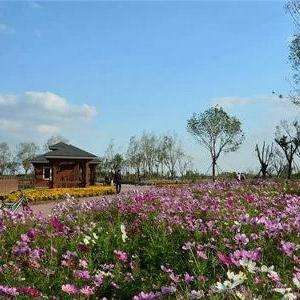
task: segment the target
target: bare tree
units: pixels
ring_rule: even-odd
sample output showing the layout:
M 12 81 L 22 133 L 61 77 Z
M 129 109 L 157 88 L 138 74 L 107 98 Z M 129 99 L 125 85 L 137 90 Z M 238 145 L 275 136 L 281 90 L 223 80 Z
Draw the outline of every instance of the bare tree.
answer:
M 215 179 L 217 161 L 222 152 L 232 152 L 237 150 L 244 139 L 244 136 L 241 127 L 241 122 L 235 117 L 229 115 L 220 107 L 216 106 L 209 109 L 202 113 L 193 115 L 187 122 L 187 130 L 194 136 L 196 140 L 208 150 L 210 154 L 212 162 L 212 175 L 214 181 Z
M 275 141 L 281 149 L 283 152 L 286 159 L 287 165 L 287 175 L 288 179 L 290 179 L 293 171 L 293 165 L 295 156 L 297 153 L 299 149 L 300 145 L 300 126 L 297 121 L 295 121 L 291 124 L 290 124 L 286 121 L 282 121 L 280 125 L 276 127 Z
M 9 146 L 6 142 L 2 142 L 1 144 L 0 142 L 0 175 L 2 175 L 7 171 L 9 162 L 10 162 L 11 156 L 11 152 L 9 148 Z
M 35 143 L 31 142 L 22 142 L 24 143 L 20 143 L 18 147 L 17 157 L 20 163 L 24 169 L 25 173 L 26 174 L 27 174 L 31 167 L 31 162 L 32 158 L 36 155 L 39 149 L 39 148 Z
M 46 142 L 43 148 L 44 148 L 45 151 L 49 151 L 49 147 L 60 142 L 67 143 L 69 143 L 69 140 L 66 138 L 59 135 L 55 136 L 51 136 Z
M 174 178 L 176 174 L 176 166 L 178 162 L 179 156 L 183 155 L 183 151 L 176 135 L 172 134 L 174 135 L 167 135 L 163 136 L 163 147 L 165 154 L 165 164 L 167 168 L 171 178 Z
M 280 177 L 287 173 L 287 167 L 286 160 L 284 155 L 281 151 L 280 149 L 275 149 L 274 152 L 270 167 L 270 171 L 277 177 Z
M 192 169 L 192 159 L 191 157 L 187 155 L 182 152 L 181 152 L 178 158 L 178 169 L 181 177 L 185 176 L 188 171 Z
M 267 174 L 271 175 L 268 169 L 269 165 L 271 162 L 274 155 L 273 147 L 273 143 L 272 145 L 266 145 L 266 143 L 264 141 L 263 144 L 261 147 L 257 144 L 256 145 L 255 150 L 257 154 L 259 160 L 260 166 L 260 170 L 258 175 L 262 174 L 262 178 L 266 178 Z

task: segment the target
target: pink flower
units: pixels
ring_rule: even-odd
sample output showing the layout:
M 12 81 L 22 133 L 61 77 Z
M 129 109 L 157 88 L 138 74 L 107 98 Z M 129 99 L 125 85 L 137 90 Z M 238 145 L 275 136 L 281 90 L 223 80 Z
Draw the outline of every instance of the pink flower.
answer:
M 127 253 L 119 250 L 115 250 L 114 253 L 117 259 L 123 262 L 126 262 L 128 260 L 128 256 Z
M 203 250 L 198 250 L 200 249 L 196 250 L 196 252 L 197 256 L 205 260 L 209 259 L 208 258 L 206 254 Z
M 142 292 L 137 295 L 133 297 L 133 300 L 150 300 L 157 299 L 158 297 L 158 295 L 157 295 L 152 292 L 146 293 L 142 291 Z
M 245 234 L 241 234 L 239 233 L 237 234 L 236 234 L 235 238 L 234 238 L 237 243 L 241 245 L 245 245 L 248 244 L 249 240 Z
M 85 269 L 88 267 L 88 262 L 86 260 L 82 259 L 80 259 L 79 262 L 79 266 Z
M 62 291 L 70 295 L 73 295 L 77 293 L 78 292 L 78 288 L 75 285 L 71 284 L 64 284 L 66 285 L 62 285 Z
M 80 292 L 82 295 L 89 296 L 93 295 L 95 292 L 95 288 L 93 287 L 87 286 L 87 285 L 83 287 L 80 289 Z
M 268 277 L 272 280 L 277 283 L 280 282 L 280 278 L 277 272 L 273 271 L 271 271 L 268 273 Z
M 97 286 L 101 286 L 103 282 L 104 276 L 102 274 L 98 274 L 94 276 L 94 284 Z

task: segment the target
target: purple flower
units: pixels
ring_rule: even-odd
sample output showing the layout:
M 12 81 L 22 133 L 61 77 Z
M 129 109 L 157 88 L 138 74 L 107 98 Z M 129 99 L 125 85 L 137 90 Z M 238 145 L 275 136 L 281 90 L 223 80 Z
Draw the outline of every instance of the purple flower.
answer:
M 297 247 L 294 243 L 290 242 L 281 241 L 281 249 L 287 256 L 292 257 L 292 256 L 294 252 L 297 248 Z
M 5 286 L 0 285 L 0 295 L 7 296 L 15 296 L 19 295 L 19 292 L 18 292 L 17 288 L 13 287 Z
M 75 270 L 74 273 L 75 278 L 85 280 L 89 280 L 90 278 L 90 276 L 89 271 L 85 270 Z
M 184 277 L 184 281 L 187 283 L 189 283 L 193 281 L 194 280 L 194 276 L 192 276 L 187 273 L 185 273 Z

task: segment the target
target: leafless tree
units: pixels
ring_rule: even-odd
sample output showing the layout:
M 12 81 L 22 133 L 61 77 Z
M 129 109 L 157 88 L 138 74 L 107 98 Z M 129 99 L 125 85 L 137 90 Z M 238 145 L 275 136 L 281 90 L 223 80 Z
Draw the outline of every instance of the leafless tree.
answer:
M 285 174 L 287 170 L 287 166 L 286 161 L 284 154 L 279 150 L 281 149 L 275 149 L 273 157 L 271 163 L 270 168 L 270 172 L 276 175 L 276 177 L 280 177 L 284 175 Z
M 49 147 L 60 142 L 67 143 L 69 143 L 69 140 L 66 138 L 59 135 L 55 136 L 51 136 L 46 142 L 43 148 L 44 148 L 45 151 L 49 151 Z
M 265 179 L 268 174 L 270 175 L 268 168 L 271 162 L 274 155 L 273 143 L 272 145 L 266 145 L 266 143 L 264 141 L 263 144 L 261 147 L 257 144 L 256 145 L 255 150 L 257 154 L 258 159 L 260 164 L 260 170 L 258 175 L 260 176 L 261 175 Z
M 283 152 L 286 159 L 287 167 L 287 175 L 288 179 L 290 179 L 293 171 L 293 165 L 295 156 L 299 150 L 300 144 L 300 126 L 297 121 L 294 121 L 294 122 L 290 124 L 286 121 L 282 121 L 280 125 L 276 127 L 276 134 L 275 141 L 281 149 Z
M 11 153 L 9 146 L 6 142 L 2 142 L 1 144 L 0 142 L 0 175 L 3 175 L 8 169 L 8 165 L 11 159 L 12 154 Z
M 31 162 L 32 158 L 36 155 L 39 149 L 39 148 L 35 143 L 31 142 L 22 142 L 24 143 L 20 143 L 18 147 L 17 157 L 19 161 L 20 165 L 21 164 L 25 171 L 25 174 L 29 174 L 28 173 L 31 168 Z
M 180 176 L 183 177 L 187 172 L 188 171 L 192 169 L 192 158 L 184 153 L 182 152 L 181 152 L 178 158 L 178 168 Z

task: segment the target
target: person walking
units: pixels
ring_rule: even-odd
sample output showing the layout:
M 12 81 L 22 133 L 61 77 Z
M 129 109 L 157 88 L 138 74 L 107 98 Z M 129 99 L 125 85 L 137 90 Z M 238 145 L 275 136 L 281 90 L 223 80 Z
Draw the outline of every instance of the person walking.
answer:
M 121 171 L 119 170 L 117 170 L 114 175 L 114 176 L 113 180 L 116 188 L 116 192 L 118 195 L 121 191 Z

